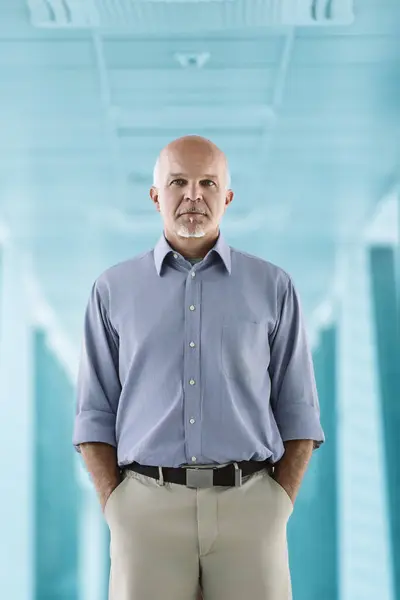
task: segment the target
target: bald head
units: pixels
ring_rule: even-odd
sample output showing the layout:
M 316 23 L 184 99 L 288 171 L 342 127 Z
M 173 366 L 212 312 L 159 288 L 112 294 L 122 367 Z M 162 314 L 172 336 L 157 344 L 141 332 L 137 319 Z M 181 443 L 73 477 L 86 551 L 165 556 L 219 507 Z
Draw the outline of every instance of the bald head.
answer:
M 230 187 L 230 176 L 228 162 L 225 155 L 212 141 L 200 136 L 194 135 L 181 137 L 171 142 L 161 150 L 160 154 L 156 162 L 153 173 L 153 186 L 160 187 L 165 176 L 172 164 L 183 162 L 188 165 L 192 165 L 198 168 L 203 164 L 205 167 L 211 164 L 219 170 L 220 174 L 224 181 L 222 183 L 226 190 Z
M 186 248 L 187 240 L 199 238 L 215 242 L 219 229 L 219 223 L 234 195 L 230 187 L 229 174 L 227 160 L 223 152 L 211 141 L 202 137 L 193 135 L 179 138 L 171 142 L 161 151 L 154 169 L 154 183 L 150 190 L 150 196 L 163 218 L 165 234 L 177 244 L 183 244 L 185 251 L 199 252 L 202 248 L 189 243 L 190 248 Z M 196 252 L 195 257 L 200 256 Z

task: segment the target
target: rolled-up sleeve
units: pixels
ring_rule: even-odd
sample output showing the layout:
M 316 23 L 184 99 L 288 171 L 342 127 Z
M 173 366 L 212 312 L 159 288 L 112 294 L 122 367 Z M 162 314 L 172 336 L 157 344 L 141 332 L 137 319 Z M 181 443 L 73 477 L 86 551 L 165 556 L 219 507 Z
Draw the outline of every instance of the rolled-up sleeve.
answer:
M 73 435 L 73 444 L 76 450 L 80 452 L 79 444 L 86 442 L 104 442 L 116 447 L 115 427 L 116 417 L 121 388 L 118 370 L 119 341 L 118 336 L 110 321 L 99 292 L 97 281 L 92 287 L 89 300 L 86 308 L 84 320 L 84 331 L 79 362 L 76 391 L 76 408 Z
M 270 359 L 269 372 L 271 380 L 271 406 L 283 441 L 299 439 L 307 439 L 314 440 L 313 449 L 317 449 L 326 439 L 320 421 L 320 410 L 312 359 L 299 297 L 289 276 L 280 307 L 278 320 L 270 339 Z

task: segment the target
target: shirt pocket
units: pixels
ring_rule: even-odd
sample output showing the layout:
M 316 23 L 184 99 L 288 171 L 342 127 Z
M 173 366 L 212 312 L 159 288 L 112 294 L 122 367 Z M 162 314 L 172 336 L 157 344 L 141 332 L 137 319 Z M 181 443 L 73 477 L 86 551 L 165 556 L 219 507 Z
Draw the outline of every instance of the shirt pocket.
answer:
M 259 322 L 254 319 L 243 317 L 233 317 L 225 317 L 222 325 L 221 346 L 221 364 L 223 374 L 229 379 L 245 382 L 261 383 L 266 373 L 269 362 L 269 348 L 268 339 L 265 322 Z

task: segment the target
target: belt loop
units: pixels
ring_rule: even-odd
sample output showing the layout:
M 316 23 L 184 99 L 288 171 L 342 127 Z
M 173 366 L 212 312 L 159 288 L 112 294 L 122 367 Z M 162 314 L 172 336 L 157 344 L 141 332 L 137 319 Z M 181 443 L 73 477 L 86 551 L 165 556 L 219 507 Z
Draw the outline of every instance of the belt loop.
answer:
M 165 485 L 164 480 L 162 468 L 161 466 L 158 467 L 159 473 L 159 479 L 157 481 L 158 485 L 163 486 Z
M 240 487 L 242 484 L 242 471 L 238 466 L 237 462 L 234 462 L 235 474 L 235 487 Z

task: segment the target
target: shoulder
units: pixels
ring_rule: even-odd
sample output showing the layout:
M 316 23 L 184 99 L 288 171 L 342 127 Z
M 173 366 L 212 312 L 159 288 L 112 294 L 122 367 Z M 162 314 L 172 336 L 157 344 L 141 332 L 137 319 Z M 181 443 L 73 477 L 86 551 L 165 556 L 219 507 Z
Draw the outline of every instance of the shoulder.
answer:
M 143 280 L 143 270 L 147 268 L 148 263 L 151 253 L 150 251 L 146 251 L 131 258 L 121 261 L 110 266 L 100 273 L 94 281 L 93 286 L 100 296 L 101 299 L 106 307 L 109 305 L 111 295 L 117 295 L 128 286 L 132 285 L 138 278 Z
M 239 269 L 243 269 L 244 272 L 248 272 L 264 281 L 266 280 L 268 286 L 274 287 L 282 294 L 293 283 L 291 276 L 284 268 L 270 261 L 263 258 L 243 251 L 235 248 L 231 247 L 232 253 L 232 261 L 234 261 Z

